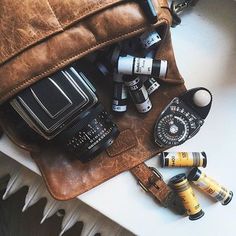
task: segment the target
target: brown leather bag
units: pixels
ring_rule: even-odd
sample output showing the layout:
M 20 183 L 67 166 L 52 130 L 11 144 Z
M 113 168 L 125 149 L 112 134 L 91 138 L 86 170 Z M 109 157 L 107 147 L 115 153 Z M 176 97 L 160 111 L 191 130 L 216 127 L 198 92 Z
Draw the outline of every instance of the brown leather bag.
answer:
M 63 1 L 55 0 L 22 0 L 20 5 L 17 1 L 8 1 L 2 0 L 0 12 L 0 78 L 1 82 L 0 91 L 0 123 L 2 128 L 12 141 L 22 148 L 30 151 L 32 157 L 38 166 L 49 190 L 53 197 L 60 200 L 65 200 L 73 198 L 81 194 L 124 171 L 129 170 L 137 177 L 145 189 L 149 192 L 165 206 L 168 206 L 168 199 L 172 198 L 172 192 L 166 184 L 145 165 L 144 161 L 154 156 L 162 150 L 156 146 L 153 140 L 153 128 L 156 120 L 160 113 L 172 98 L 186 91 L 183 80 L 177 68 L 172 48 L 170 31 L 171 17 L 166 0 L 152 0 L 159 18 L 155 25 L 150 25 L 145 14 L 138 1 L 108 0 L 67 0 Z M 12 114 L 8 101 L 25 88 L 92 52 L 115 43 L 138 35 L 151 27 L 155 27 L 161 32 L 162 42 L 156 53 L 156 58 L 168 60 L 168 73 L 166 79 L 159 79 L 160 87 L 151 98 L 154 108 L 146 115 L 139 114 L 132 106 L 123 116 L 113 117 L 121 132 L 114 144 L 90 162 L 82 163 L 78 160 L 71 157 L 57 146 L 45 142 L 39 143 L 34 141 L 18 130 L 18 123 Z M 109 110 L 111 106 L 111 95 L 110 90 L 105 88 L 112 86 L 111 81 L 102 81 L 97 84 L 98 94 L 102 104 Z

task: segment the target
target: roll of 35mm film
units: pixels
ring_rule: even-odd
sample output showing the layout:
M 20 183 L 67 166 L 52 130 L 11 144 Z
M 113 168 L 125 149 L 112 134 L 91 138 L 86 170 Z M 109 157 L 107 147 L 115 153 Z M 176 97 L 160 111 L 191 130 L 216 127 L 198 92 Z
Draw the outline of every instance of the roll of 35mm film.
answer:
M 188 178 L 189 181 L 191 181 L 199 188 L 204 192 L 209 195 L 217 201 L 221 202 L 222 205 L 226 205 L 231 201 L 233 196 L 233 192 L 227 189 L 223 186 L 218 183 L 213 179 L 209 177 L 203 172 L 197 168 L 193 168 L 190 172 L 187 178 Z
M 161 166 L 164 167 L 206 167 L 207 163 L 207 157 L 205 152 L 163 152 L 160 154 L 160 158 Z
M 192 188 L 191 187 L 185 174 L 183 173 L 184 174 L 179 174 L 175 176 L 170 179 L 170 183 L 172 187 L 177 193 L 181 199 L 186 210 L 190 220 L 196 220 L 201 218 L 204 214 L 203 210 L 202 210 L 200 205 L 196 197 Z

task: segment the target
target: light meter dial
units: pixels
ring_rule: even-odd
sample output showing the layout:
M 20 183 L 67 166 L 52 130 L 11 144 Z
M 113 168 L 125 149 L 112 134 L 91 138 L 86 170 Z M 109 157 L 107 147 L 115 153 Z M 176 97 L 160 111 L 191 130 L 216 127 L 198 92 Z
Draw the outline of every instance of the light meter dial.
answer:
M 154 128 L 154 138 L 156 143 L 161 147 L 166 147 L 179 145 L 183 143 L 188 139 L 192 137 L 197 133 L 204 121 L 196 112 L 189 107 L 180 99 L 176 96 L 170 103 L 162 113 L 156 124 Z

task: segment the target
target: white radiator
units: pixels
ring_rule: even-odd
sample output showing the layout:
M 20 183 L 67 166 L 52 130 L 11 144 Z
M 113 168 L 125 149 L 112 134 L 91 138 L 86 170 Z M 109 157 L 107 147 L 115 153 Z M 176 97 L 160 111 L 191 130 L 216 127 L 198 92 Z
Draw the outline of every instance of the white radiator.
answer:
M 28 208 L 36 203 L 42 198 L 46 198 L 47 202 L 44 209 L 42 219 L 40 223 L 42 224 L 46 219 L 59 212 L 62 208 L 65 212 L 62 222 L 60 236 L 64 234 L 68 230 L 77 222 L 83 222 L 83 227 L 82 231 L 81 236 L 93 236 L 97 233 L 99 233 L 103 236 L 128 236 L 133 235 L 122 227 L 100 213 L 84 203 L 78 199 L 75 199 L 67 201 L 58 201 L 52 198 L 48 192 L 41 177 L 25 167 L 8 157 L 0 153 L 0 178 L 10 174 L 10 178 L 7 185 L 6 190 L 3 196 L 3 200 L 7 199 L 10 196 L 16 192 L 24 186 L 28 186 L 28 191 L 25 198 L 25 203 L 22 209 L 22 212 L 26 211 Z

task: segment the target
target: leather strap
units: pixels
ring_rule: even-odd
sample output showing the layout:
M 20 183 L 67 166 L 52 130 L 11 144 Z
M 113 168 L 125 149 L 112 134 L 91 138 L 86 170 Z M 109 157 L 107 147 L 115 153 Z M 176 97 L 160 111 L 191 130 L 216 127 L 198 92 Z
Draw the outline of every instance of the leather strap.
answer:
M 175 192 L 173 192 L 167 184 L 163 181 L 162 176 L 156 169 L 152 167 L 148 167 L 145 163 L 142 163 L 137 166 L 133 168 L 130 170 L 133 175 L 137 178 L 139 185 L 143 188 L 145 192 L 149 193 L 155 199 L 163 206 L 167 208 L 169 208 L 179 214 L 183 215 L 185 212 L 185 210 L 181 201 Z

